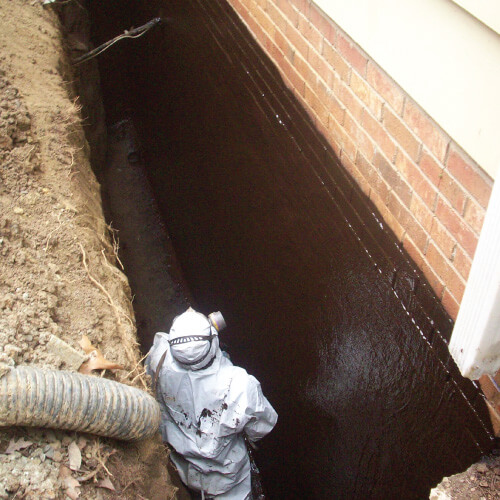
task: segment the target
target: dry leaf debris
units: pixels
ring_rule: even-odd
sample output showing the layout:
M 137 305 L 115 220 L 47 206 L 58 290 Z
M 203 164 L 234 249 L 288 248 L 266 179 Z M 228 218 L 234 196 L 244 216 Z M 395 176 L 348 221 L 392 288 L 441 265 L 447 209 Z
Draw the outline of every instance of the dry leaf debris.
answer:
M 80 345 L 84 352 L 89 355 L 89 359 L 84 363 L 80 366 L 79 372 L 85 374 L 90 374 L 94 370 L 105 369 L 124 369 L 121 365 L 108 360 L 103 356 L 101 351 L 92 345 L 89 339 L 86 335 L 83 335 L 81 340 Z

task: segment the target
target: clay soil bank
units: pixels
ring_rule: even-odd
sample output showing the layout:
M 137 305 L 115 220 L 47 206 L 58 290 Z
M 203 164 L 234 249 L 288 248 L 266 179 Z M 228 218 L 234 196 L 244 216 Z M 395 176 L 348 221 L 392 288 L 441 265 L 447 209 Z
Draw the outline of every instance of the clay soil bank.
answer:
M 0 3 L 0 249 L 0 361 L 5 365 L 28 364 L 59 369 L 77 370 L 85 355 L 79 344 L 83 334 L 110 360 L 124 367 L 103 375 L 147 390 L 147 381 L 143 373 L 129 286 L 117 257 L 118 241 L 106 224 L 102 213 L 100 189 L 89 163 L 90 149 L 83 132 L 79 101 L 73 90 L 73 72 L 64 51 L 60 22 L 52 7 L 44 7 L 41 1 L 9 0 Z M 132 499 L 178 498 L 177 488 L 171 483 L 166 467 L 167 455 L 158 439 L 130 445 L 79 433 L 25 428 L 3 428 L 0 432 L 0 498 L 89 499 L 107 498 Z M 81 455 L 81 463 L 74 471 L 69 468 L 75 455 L 75 443 Z M 54 338 L 62 340 L 67 347 L 54 347 Z

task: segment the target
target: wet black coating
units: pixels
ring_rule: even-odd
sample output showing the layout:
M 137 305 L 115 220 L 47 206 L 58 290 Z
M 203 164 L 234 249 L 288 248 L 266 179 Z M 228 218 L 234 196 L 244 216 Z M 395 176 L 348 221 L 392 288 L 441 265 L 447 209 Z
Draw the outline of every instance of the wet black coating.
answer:
M 442 477 L 464 469 L 493 445 L 486 407 L 471 382 L 461 378 L 445 347 L 453 325 L 426 283 L 373 208 L 357 188 L 270 63 L 227 4 L 214 0 L 91 2 L 96 45 L 118 34 L 124 27 L 137 26 L 156 16 L 169 17 L 172 21 L 138 40 L 126 42 L 99 57 L 109 123 L 127 114 L 133 117 L 142 137 L 150 179 L 191 292 L 204 313 L 221 309 L 229 326 L 222 336 L 235 361 L 257 377 L 279 414 L 279 424 L 263 442 L 257 457 L 270 499 L 309 499 L 423 498 Z

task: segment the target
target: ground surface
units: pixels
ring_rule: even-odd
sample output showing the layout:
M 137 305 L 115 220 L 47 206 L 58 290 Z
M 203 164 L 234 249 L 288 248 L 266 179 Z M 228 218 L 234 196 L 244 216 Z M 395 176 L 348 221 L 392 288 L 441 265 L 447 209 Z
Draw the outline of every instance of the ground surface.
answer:
M 444 479 L 442 483 L 430 493 L 430 500 L 446 500 L 450 499 L 463 500 L 481 500 L 500 499 L 500 458 L 499 454 L 493 454 L 483 459 L 478 463 L 473 465 L 465 472 Z
M 146 383 L 137 345 L 135 322 L 127 279 L 119 269 L 115 243 L 102 215 L 99 187 L 90 168 L 88 157 L 89 149 L 83 134 L 77 101 L 72 97 L 71 74 L 62 47 L 57 16 L 40 1 L 9 0 L 0 3 L 0 254 L 0 360 L 5 364 L 31 364 L 58 369 L 77 370 L 86 356 L 78 344 L 84 334 L 102 351 L 104 357 L 123 366 L 122 370 L 107 371 L 104 376 L 146 389 Z M 169 481 L 163 447 L 156 439 L 133 445 L 81 434 L 39 429 L 3 428 L 0 432 L 0 498 L 163 498 L 176 498 L 176 490 Z M 74 466 L 75 455 L 81 455 L 81 464 Z

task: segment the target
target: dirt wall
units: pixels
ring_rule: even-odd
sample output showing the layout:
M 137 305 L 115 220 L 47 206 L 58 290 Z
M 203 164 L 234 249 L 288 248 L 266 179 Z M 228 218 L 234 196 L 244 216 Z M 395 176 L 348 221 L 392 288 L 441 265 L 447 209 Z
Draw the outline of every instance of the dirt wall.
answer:
M 90 166 L 90 148 L 83 132 L 80 101 L 74 93 L 74 73 L 64 52 L 59 19 L 52 7 L 45 7 L 38 1 L 29 3 L 15 0 L 0 5 L 0 161 L 2 165 L 0 177 L 0 358 L 4 364 L 30 364 L 59 369 L 77 370 L 86 356 L 78 344 L 84 334 L 102 351 L 104 357 L 121 365 L 124 369 L 98 374 L 146 389 L 137 342 L 130 290 L 117 258 L 117 242 L 103 218 L 99 186 Z M 175 498 L 175 488 L 170 484 L 165 467 L 166 455 L 158 441 L 133 445 L 72 433 L 39 429 L 3 428 L 0 432 L 0 498 L 137 498 Z M 81 464 L 74 468 L 74 453 L 80 454 Z

